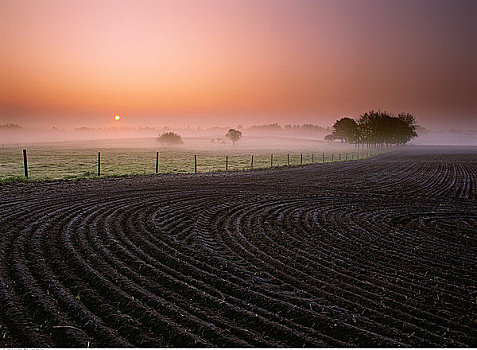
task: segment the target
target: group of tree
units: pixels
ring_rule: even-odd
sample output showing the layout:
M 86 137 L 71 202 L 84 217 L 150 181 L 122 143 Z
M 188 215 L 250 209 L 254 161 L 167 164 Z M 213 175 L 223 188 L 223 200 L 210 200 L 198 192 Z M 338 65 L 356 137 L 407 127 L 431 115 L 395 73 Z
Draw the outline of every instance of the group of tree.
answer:
M 163 145 L 172 146 L 176 145 L 183 144 L 182 136 L 178 134 L 173 132 L 165 132 L 158 137 L 158 141 L 162 143 Z M 238 130 L 234 129 L 229 129 L 227 133 L 226 132 L 225 137 L 231 140 L 233 144 L 234 145 L 242 136 L 242 132 Z M 218 139 L 218 143 L 220 139 Z
M 19 129 L 23 128 L 23 127 L 17 124 L 13 123 L 8 123 L 0 125 L 0 129 Z
M 279 132 L 283 131 L 283 130 L 280 124 L 276 123 L 271 123 L 273 124 L 259 125 L 254 125 L 250 127 L 250 131 L 254 132 L 255 131 L 259 131 L 264 132 L 262 131 L 271 132 Z
M 164 145 L 172 146 L 180 144 L 184 144 L 183 143 L 182 137 L 178 134 L 173 132 L 166 132 L 164 133 L 158 137 L 158 141 L 162 143 Z
M 225 137 L 230 139 L 232 141 L 233 145 L 242 137 L 242 132 L 238 130 L 234 129 L 229 129 L 227 133 L 226 132 Z
M 270 132 L 305 133 L 311 134 L 314 133 L 321 133 L 329 131 L 329 128 L 325 128 L 317 125 L 309 124 L 286 124 L 282 127 L 279 123 L 271 123 L 273 124 L 259 125 L 255 125 L 250 127 L 250 131 Z
M 285 126 L 284 124 L 284 130 L 287 131 L 292 131 L 300 133 L 306 132 L 311 133 L 320 133 L 324 132 L 329 131 L 329 127 L 325 128 L 321 126 L 312 124 L 307 124 L 297 125 L 299 124 L 294 125 L 290 124 L 286 124 Z
M 332 134 L 326 136 L 325 139 L 330 141 L 337 140 L 350 143 L 359 144 L 365 144 L 369 146 L 388 145 L 392 144 L 397 145 L 404 145 L 419 134 L 415 133 L 417 127 L 415 117 L 409 113 L 401 113 L 396 116 L 386 112 L 378 111 L 370 111 L 360 116 L 357 121 L 348 117 L 344 117 L 336 121 L 333 127 Z

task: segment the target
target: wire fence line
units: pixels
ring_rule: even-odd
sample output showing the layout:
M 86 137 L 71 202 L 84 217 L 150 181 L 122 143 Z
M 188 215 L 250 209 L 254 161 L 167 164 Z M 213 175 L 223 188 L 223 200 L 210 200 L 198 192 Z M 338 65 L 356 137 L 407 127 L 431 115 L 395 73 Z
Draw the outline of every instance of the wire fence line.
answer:
M 273 167 L 296 166 L 317 163 L 324 163 L 355 160 L 368 158 L 384 152 L 372 149 L 341 152 L 267 152 L 220 154 L 216 154 L 209 152 L 153 152 L 149 150 L 123 152 L 116 150 L 103 150 L 99 151 L 89 150 L 54 150 L 22 149 L 21 152 L 11 152 L 0 158 L 0 178 L 16 177 L 52 179 L 131 175 L 135 174 L 188 173 L 201 173 L 223 171 L 236 171 L 253 170 Z

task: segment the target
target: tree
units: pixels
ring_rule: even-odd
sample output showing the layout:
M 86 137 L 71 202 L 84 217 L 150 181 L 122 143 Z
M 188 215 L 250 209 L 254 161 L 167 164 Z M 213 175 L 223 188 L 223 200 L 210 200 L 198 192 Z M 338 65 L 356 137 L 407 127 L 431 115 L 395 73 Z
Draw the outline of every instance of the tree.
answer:
M 359 117 L 357 122 L 358 128 L 359 138 L 359 142 L 363 143 L 368 145 L 368 147 L 373 144 L 391 143 L 389 141 L 392 137 L 392 117 L 386 112 L 378 111 L 376 112 L 372 110 Z
M 362 144 L 366 144 L 368 147 L 373 146 L 388 144 L 404 145 L 419 134 L 416 133 L 417 124 L 413 115 L 409 113 L 401 113 L 396 116 L 384 111 L 374 111 L 372 110 L 360 116 L 357 121 L 347 117 L 342 118 L 333 125 L 333 130 L 332 134 L 326 136 L 325 139 L 330 141 L 338 139 L 350 143 Z
M 344 142 L 352 143 L 357 141 L 358 133 L 358 127 L 356 121 L 348 117 L 344 117 L 334 122 L 332 134 L 326 136 L 324 140 L 334 140 L 338 139 Z
M 396 143 L 400 144 L 404 144 L 408 142 L 413 138 L 418 136 L 416 131 L 416 127 L 417 127 L 415 118 L 412 114 L 408 113 L 399 113 L 397 117 L 396 136 L 395 134 L 396 139 Z
M 160 141 L 163 145 L 165 144 L 169 146 L 175 146 L 173 145 L 183 144 L 182 138 L 180 135 L 173 132 L 168 132 L 164 133 L 158 137 L 158 141 Z
M 397 116 L 381 111 L 376 112 L 372 110 L 362 115 L 358 120 L 359 141 L 368 145 L 368 147 L 372 145 L 395 144 L 403 145 L 410 141 L 414 137 L 418 136 L 415 130 L 416 128 L 415 119 L 413 115 L 409 113 L 401 113 Z
M 227 133 L 226 132 L 225 137 L 230 139 L 232 142 L 234 146 L 236 141 L 237 142 L 242 136 L 242 132 L 234 129 L 229 129 Z

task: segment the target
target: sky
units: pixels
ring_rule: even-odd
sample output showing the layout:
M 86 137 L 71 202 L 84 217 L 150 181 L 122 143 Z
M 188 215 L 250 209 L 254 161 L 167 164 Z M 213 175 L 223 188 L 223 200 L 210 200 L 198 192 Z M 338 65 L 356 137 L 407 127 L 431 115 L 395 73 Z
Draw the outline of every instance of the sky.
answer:
M 123 125 L 204 127 L 279 123 L 331 125 L 341 116 L 357 117 L 370 109 L 413 113 L 420 124 L 429 127 L 446 127 L 477 128 L 477 0 L 401 0 L 397 1 L 377 0 L 169 0 L 0 0 L 0 123 L 17 123 L 25 126 L 64 127 Z M 116 114 L 122 117 L 117 123 L 113 118 Z

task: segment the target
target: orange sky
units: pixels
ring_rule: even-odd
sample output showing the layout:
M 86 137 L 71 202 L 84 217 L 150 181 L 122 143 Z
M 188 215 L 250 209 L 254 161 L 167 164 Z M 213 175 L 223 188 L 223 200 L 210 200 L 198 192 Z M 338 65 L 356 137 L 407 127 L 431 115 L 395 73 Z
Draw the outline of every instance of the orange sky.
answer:
M 1 49 L 0 54 L 0 123 L 11 122 L 35 126 L 105 126 L 116 113 L 122 115 L 121 122 L 136 125 L 208 126 L 247 125 L 273 122 L 290 123 L 305 122 L 329 126 L 341 115 L 356 116 L 372 108 L 395 112 L 410 111 L 425 125 L 453 125 L 457 119 L 467 127 L 477 126 L 476 26 L 476 1 L 383 1 L 243 0 L 98 1 L 0 0 Z

